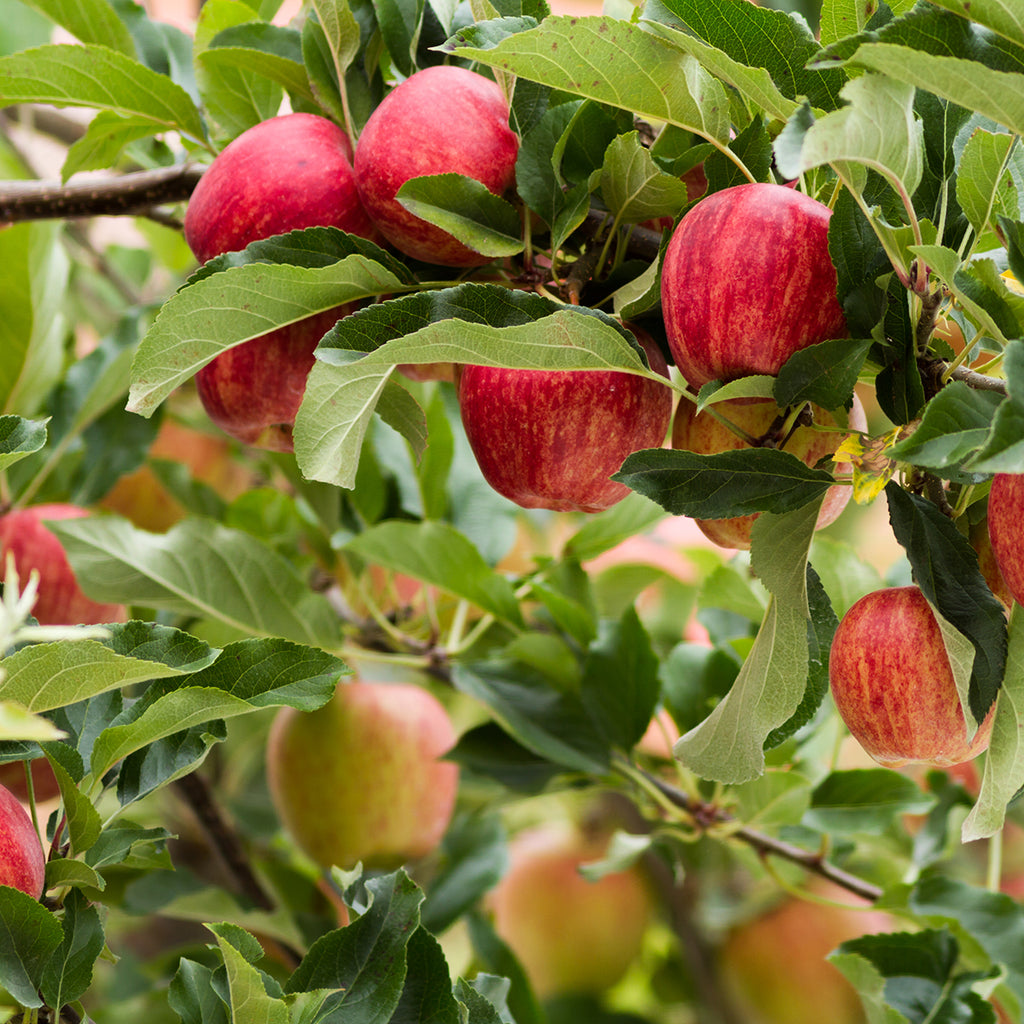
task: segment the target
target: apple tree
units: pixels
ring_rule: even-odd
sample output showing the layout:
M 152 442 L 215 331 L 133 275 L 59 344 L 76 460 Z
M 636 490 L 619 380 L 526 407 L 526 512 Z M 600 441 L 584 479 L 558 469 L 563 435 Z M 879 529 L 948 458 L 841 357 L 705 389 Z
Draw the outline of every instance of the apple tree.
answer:
M 1024 753 L 1024 153 L 1024 17 L 999 0 L 840 0 L 774 9 L 739 0 L 607 0 L 602 15 L 553 14 L 545 0 L 309 0 L 290 18 L 275 0 L 205 0 L 189 34 L 129 0 L 0 0 L 0 576 L 0 1019 L 27 1021 L 592 1023 L 1021 1021 L 1024 1016 Z

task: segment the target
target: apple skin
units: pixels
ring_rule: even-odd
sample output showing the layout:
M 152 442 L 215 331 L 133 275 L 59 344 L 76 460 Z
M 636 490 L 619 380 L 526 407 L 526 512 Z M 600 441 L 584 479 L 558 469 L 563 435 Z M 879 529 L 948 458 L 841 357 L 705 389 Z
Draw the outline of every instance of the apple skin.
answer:
M 653 912 L 653 897 L 647 880 L 639 868 L 607 875 L 591 883 L 578 872 L 579 865 L 601 859 L 607 847 L 608 835 L 592 834 L 568 822 L 548 821 L 515 835 L 509 844 L 509 870 L 487 896 L 496 933 L 505 941 L 522 964 L 539 999 L 562 994 L 597 994 L 616 984 L 639 955 Z
M 440 842 L 453 814 L 458 784 L 458 765 L 440 759 L 456 742 L 455 730 L 442 703 L 415 683 L 340 682 L 333 698 L 323 708 L 307 713 L 284 707 L 276 716 L 268 738 L 267 775 L 272 800 L 282 823 L 300 848 L 319 865 L 350 869 L 360 861 L 365 869 L 390 870 L 431 853 Z
M 732 929 L 720 947 L 718 959 L 722 982 L 747 1024 L 865 1024 L 864 1010 L 856 990 L 835 966 L 824 959 L 843 942 L 868 934 L 891 930 L 894 922 L 882 912 L 788 898 L 766 912 Z M 849 901 L 849 895 L 831 886 L 822 892 L 833 900 Z
M 0 517 L 0 566 L 5 565 L 8 552 L 13 555 L 22 588 L 26 585 L 33 568 L 39 572 L 38 596 L 31 612 L 41 625 L 101 624 L 127 621 L 127 609 L 123 605 L 96 602 L 87 597 L 80 588 L 61 544 L 56 535 L 46 527 L 45 521 L 84 517 L 90 514 L 87 509 L 65 503 L 52 503 L 17 509 Z
M 13 794 L 4 787 L 0 785 L 0 885 L 11 886 L 37 899 L 41 897 L 44 890 L 45 860 L 38 835 L 26 810 Z
M 44 757 L 38 757 L 30 762 L 34 798 L 38 803 L 56 798 L 60 795 L 60 789 L 53 771 L 48 760 Z M 19 760 L 0 764 L 0 786 L 7 788 L 21 803 L 28 803 L 29 797 L 24 762 Z
M 844 315 L 836 296 L 837 276 L 828 252 L 827 234 L 831 211 L 823 204 L 786 186 L 767 183 L 746 183 L 708 195 L 686 213 L 674 231 L 665 254 L 661 278 L 661 304 L 670 349 L 681 374 L 694 389 L 714 379 L 730 380 L 757 373 L 775 376 L 793 353 L 812 344 L 848 335 Z
M 989 536 L 993 555 L 1007 593 L 1019 604 L 1024 604 L 1024 517 L 1024 474 L 1001 473 L 994 475 L 989 495 L 987 516 Z
M 671 417 L 672 397 L 670 389 L 656 382 L 618 371 L 554 371 L 462 366 L 457 378 L 461 417 L 470 444 L 485 479 L 497 491 L 523 508 L 543 508 L 558 511 L 598 512 L 618 502 L 630 492 L 625 485 L 610 479 L 631 452 L 663 445 Z M 645 331 L 632 329 L 647 354 L 651 369 L 668 377 L 667 364 L 658 347 Z
M 378 232 L 360 204 L 351 163 L 353 149 L 346 133 L 330 120 L 313 114 L 293 113 L 265 120 L 239 135 L 214 160 L 192 194 L 184 219 L 185 238 L 200 263 L 266 237 L 312 226 L 332 226 L 373 240 Z M 356 307 L 344 305 L 283 327 L 225 351 L 197 372 L 196 383 L 201 401 L 212 421 L 224 432 L 246 444 L 275 451 L 293 451 L 292 429 L 318 342 L 334 323 Z
M 362 204 L 384 237 L 403 254 L 428 263 L 456 267 L 477 267 L 492 259 L 474 251 L 443 230 L 415 216 L 401 205 L 395 194 L 412 177 L 454 172 L 480 181 L 494 195 L 502 195 L 513 183 L 519 140 L 508 124 L 509 108 L 501 88 L 494 81 L 468 69 L 452 65 L 437 65 L 417 71 L 384 97 L 365 124 L 357 142 L 354 160 L 356 183 Z
M 706 410 L 697 415 L 695 403 L 682 400 L 677 408 L 672 427 L 672 448 L 708 454 L 747 448 L 747 443 Z M 761 437 L 781 412 L 772 400 L 728 399 L 714 406 L 721 414 L 754 437 Z M 784 448 L 811 466 L 835 451 L 845 435 L 815 430 L 801 425 L 794 431 Z M 715 544 L 724 548 L 746 550 L 750 548 L 751 531 L 756 514 L 717 520 L 695 520 L 703 534 Z M 828 490 L 823 501 L 816 528 L 820 529 L 834 522 L 845 508 L 852 493 L 848 485 L 838 484 Z M 856 395 L 847 418 L 851 431 L 867 430 L 866 413 Z M 815 422 L 828 427 L 836 424 L 835 416 L 815 405 L 811 405 Z
M 991 709 L 970 743 L 966 741 L 964 716 L 938 622 L 922 592 L 915 585 L 875 590 L 856 601 L 844 616 L 834 636 L 830 654 L 829 675 L 834 704 L 852 734 L 873 759 L 887 768 L 919 763 L 943 768 L 969 761 L 989 745 L 995 708 Z

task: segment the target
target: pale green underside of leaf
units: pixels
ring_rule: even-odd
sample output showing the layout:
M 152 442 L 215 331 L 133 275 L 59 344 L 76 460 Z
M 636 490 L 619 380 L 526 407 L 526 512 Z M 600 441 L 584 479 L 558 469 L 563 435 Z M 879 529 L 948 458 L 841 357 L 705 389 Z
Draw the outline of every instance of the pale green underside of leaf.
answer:
M 870 43 L 860 46 L 847 63 L 879 72 L 896 80 L 910 84 L 984 115 L 1018 134 L 1024 133 L 1024 74 L 995 71 L 975 61 L 929 54 L 894 44 Z
M 441 362 L 549 370 L 597 370 L 620 369 L 669 384 L 664 378 L 643 366 L 637 353 L 613 327 L 567 309 L 526 325 L 498 328 L 462 320 L 439 321 L 392 341 L 353 362 L 333 364 L 351 353 L 332 349 L 322 351 L 308 378 L 304 400 L 296 418 L 294 434 L 295 455 L 305 477 L 349 488 L 354 486 L 362 442 L 383 387 L 396 364 L 424 364 Z
M 344 73 L 357 55 L 360 41 L 360 28 L 348 4 L 337 0 L 312 0 L 312 5 L 316 11 L 331 50 L 339 80 L 344 80 Z
M 0 698 L 0 741 L 15 740 L 28 740 L 45 741 L 61 739 L 65 734 L 46 719 L 30 712 L 20 703 Z M 3 684 L 2 676 L 0 676 L 0 689 Z
M 130 57 L 136 57 L 135 46 L 127 26 L 117 15 L 108 0 L 22 0 L 26 5 L 35 9 L 65 29 L 83 44 L 102 44 Z
M 1024 9 L 1017 0 L 930 0 L 933 4 L 965 17 L 969 16 L 970 20 L 985 26 L 1019 46 L 1024 47 Z
M 296 61 L 259 50 L 243 47 L 214 47 L 203 52 L 199 59 L 208 67 L 223 66 L 252 72 L 274 81 L 293 94 L 301 97 L 311 103 L 316 102 L 305 71 L 304 67 Z
M 973 738 L 979 724 L 975 721 L 969 705 L 969 696 L 970 682 L 975 656 L 974 644 L 940 614 L 936 606 L 928 602 L 940 628 L 944 645 L 959 696 L 964 716 L 968 738 Z
M 1024 783 L 1024 609 L 1015 604 L 1009 627 L 1009 645 L 1006 670 L 1002 687 L 998 694 L 991 741 L 985 760 L 981 789 L 976 802 L 962 827 L 962 840 L 967 842 L 995 835 L 1003 826 L 1007 805 Z
M 502 40 L 492 48 L 456 47 L 455 54 L 551 87 L 631 111 L 648 120 L 670 122 L 709 138 L 725 144 L 729 137 L 729 104 L 724 88 L 691 56 L 640 27 L 614 18 L 550 16 L 537 27 Z
M 55 44 L 36 48 L 0 58 L 0 100 L 8 104 L 30 102 L 113 110 L 123 115 L 145 117 L 159 128 L 180 131 L 201 142 L 206 136 L 200 113 L 187 92 L 170 79 L 105 46 Z
M 978 128 L 971 135 L 964 148 L 957 173 L 956 190 L 957 199 L 978 236 L 996 222 L 997 214 L 1016 219 L 1021 215 L 1020 202 L 1024 189 L 1023 161 L 1014 136 L 1007 133 L 994 133 Z
M 403 290 L 403 284 L 376 262 L 354 254 L 326 267 L 307 268 L 285 264 L 254 263 L 221 271 L 180 290 L 167 301 L 140 344 L 132 366 L 132 380 L 127 409 L 148 417 L 173 390 L 223 351 L 282 326 L 340 305 L 385 292 Z

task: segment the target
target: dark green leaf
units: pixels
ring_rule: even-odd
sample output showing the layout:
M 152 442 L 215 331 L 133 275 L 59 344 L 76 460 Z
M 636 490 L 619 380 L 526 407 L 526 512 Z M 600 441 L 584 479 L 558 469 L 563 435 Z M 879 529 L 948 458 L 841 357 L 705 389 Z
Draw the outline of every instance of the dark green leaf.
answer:
M 407 971 L 401 997 L 388 1024 L 461 1024 L 458 1006 L 452 991 L 452 983 L 444 951 L 434 936 L 422 926 L 412 933 L 406 948 Z
M 1003 359 L 1003 367 L 1007 380 L 1008 399 L 999 406 L 991 427 L 991 434 L 981 450 L 965 464 L 965 469 L 974 472 L 1004 472 L 1019 473 L 1024 472 L 1024 391 L 1024 341 L 1014 339 L 1006 348 Z
M 682 734 L 700 724 L 726 695 L 735 680 L 741 664 L 739 657 L 731 649 L 709 648 L 702 644 L 683 643 L 676 646 L 660 664 L 659 672 L 662 688 L 662 701 Z
M 228 1024 L 227 1007 L 217 994 L 213 986 L 213 971 L 209 967 L 192 960 L 182 957 L 168 990 L 168 1004 L 181 1020 L 182 1024 Z
M 781 407 L 809 401 L 827 410 L 835 410 L 848 404 L 852 398 L 855 386 L 873 340 L 867 338 L 858 340 L 850 339 L 829 340 L 803 349 L 795 353 L 780 370 L 775 383 L 774 396 L 776 403 Z
M 827 833 L 846 833 L 853 832 L 880 833 L 902 814 L 924 814 L 933 806 L 934 798 L 922 792 L 913 781 L 891 770 L 879 769 L 857 769 L 831 772 L 813 791 L 811 807 L 804 820 L 807 825 Z
M 38 993 L 46 963 L 62 942 L 63 932 L 60 923 L 52 913 L 41 905 L 37 899 L 9 886 L 0 886 L 0 984 L 21 1006 L 35 1008 L 43 1005 Z
M 63 940 L 46 965 L 41 982 L 41 989 L 46 1005 L 60 1007 L 78 1000 L 89 988 L 92 982 L 94 963 L 103 950 L 105 943 L 104 929 L 97 909 L 86 900 L 79 890 L 73 888 L 63 902 L 64 915 L 61 921 Z
M 508 1007 L 516 1024 L 545 1024 L 546 1018 L 532 989 L 528 977 L 512 951 L 496 934 L 490 921 L 479 913 L 472 913 L 466 918 L 474 952 L 482 966 L 488 973 L 510 979 Z
M 739 135 L 729 143 L 729 149 L 735 153 L 757 181 L 768 181 L 772 159 L 772 145 L 764 117 L 755 117 Z M 707 195 L 740 184 L 749 180 L 740 170 L 736 163 L 717 150 L 713 150 L 704 160 L 703 164 L 708 183 Z
M 133 848 L 137 845 L 149 846 L 151 844 L 159 850 L 163 849 L 167 839 L 171 838 L 171 833 L 160 827 L 146 828 L 124 819 L 119 819 L 110 827 L 105 829 L 86 854 L 85 862 L 96 869 L 122 863 L 132 854 Z
M 525 793 L 540 793 L 560 771 L 558 767 L 517 742 L 497 724 L 489 723 L 468 730 L 461 735 L 457 744 L 445 758 L 459 764 L 465 770 L 496 781 L 512 790 Z
M 14 415 L 2 415 L 0 419 L 0 471 L 25 457 L 42 449 L 47 441 L 47 428 L 44 422 L 28 420 Z
M 905 491 L 895 483 L 890 483 L 886 488 L 893 533 L 907 552 L 917 584 L 942 615 L 974 644 L 975 655 L 970 684 L 970 709 L 979 723 L 992 705 L 1002 680 L 1007 653 L 1007 628 L 1003 606 L 993 595 L 982 575 L 974 550 L 952 522 L 931 502 Z

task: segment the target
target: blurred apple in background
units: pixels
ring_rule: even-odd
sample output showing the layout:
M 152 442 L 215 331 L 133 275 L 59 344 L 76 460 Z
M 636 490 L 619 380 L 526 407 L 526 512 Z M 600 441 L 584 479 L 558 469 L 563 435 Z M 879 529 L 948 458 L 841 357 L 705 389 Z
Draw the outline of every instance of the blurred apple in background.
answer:
M 372 240 L 378 233 L 359 202 L 352 167 L 352 146 L 346 133 L 329 119 L 308 113 L 290 113 L 265 120 L 239 135 L 215 158 L 192 194 L 184 220 L 185 238 L 200 263 L 268 236 L 315 226 L 331 226 Z M 196 384 L 207 415 L 226 433 L 247 444 L 278 451 L 292 451 L 292 427 L 319 339 L 354 306 L 344 305 L 290 324 L 221 353 L 196 374 Z
M 40 802 L 56 798 L 60 793 L 56 778 L 48 760 L 43 756 L 29 762 L 35 801 Z M 18 760 L 0 764 L 0 786 L 7 788 L 21 803 L 27 803 L 29 798 L 24 761 Z
M 285 707 L 277 714 L 268 737 L 267 776 L 273 803 L 281 822 L 300 848 L 319 865 L 351 868 L 361 861 L 364 868 L 389 870 L 433 852 L 443 836 L 453 813 L 458 784 L 458 766 L 441 758 L 455 744 L 456 734 L 444 706 L 429 692 L 413 683 L 340 682 L 333 698 L 324 707 L 308 713 Z
M 45 521 L 84 517 L 90 514 L 87 510 L 67 503 L 52 503 L 14 510 L 0 517 L 0 565 L 5 567 L 8 553 L 13 556 L 22 589 L 27 585 L 31 571 L 36 570 L 39 574 L 38 594 L 32 612 L 41 625 L 97 624 L 127 621 L 127 609 L 122 605 L 95 602 L 86 596 L 75 577 L 60 541 L 45 525 Z
M 463 424 L 471 447 L 485 479 L 496 491 L 525 508 L 594 512 L 608 508 L 631 492 L 625 485 L 610 479 L 628 455 L 640 449 L 658 447 L 664 443 L 671 416 L 672 390 L 652 380 L 619 371 L 553 371 L 464 366 L 459 370 L 458 393 Z M 633 329 L 654 371 L 668 376 L 667 363 L 652 338 L 640 329 Z
M 26 810 L 13 794 L 4 787 L 0 785 L 0 884 L 13 887 L 37 899 L 42 895 L 44 887 L 45 860 L 39 837 Z
M 685 399 L 679 403 L 673 422 L 672 448 L 706 454 L 748 448 L 747 442 L 719 420 L 707 409 L 698 414 L 694 403 Z M 729 399 L 713 405 L 714 410 L 753 437 L 758 438 L 766 433 L 782 412 L 771 400 L 747 399 Z M 810 467 L 836 451 L 845 435 L 839 432 L 817 430 L 809 426 L 799 426 L 780 447 L 793 454 Z M 752 525 L 757 515 L 719 520 L 696 520 L 700 529 L 714 543 L 724 548 L 749 549 Z M 816 527 L 823 528 L 836 520 L 845 508 L 852 493 L 849 484 L 837 484 L 826 493 Z M 848 418 L 850 430 L 867 430 L 866 416 L 860 400 L 855 396 Z M 835 427 L 839 424 L 832 414 L 817 406 L 811 406 L 814 422 L 823 427 Z
M 966 736 L 964 715 L 940 627 L 924 594 L 915 585 L 874 590 L 853 604 L 842 619 L 832 642 L 829 665 L 832 695 L 839 714 L 865 751 L 877 762 L 889 768 L 916 762 L 945 767 L 969 761 L 989 745 L 994 707 L 969 742 Z
M 619 981 L 640 954 L 655 904 L 647 879 L 638 867 L 604 875 L 594 882 L 580 874 L 580 865 L 600 860 L 606 853 L 609 837 L 606 833 L 593 833 L 570 822 L 552 820 L 519 833 L 509 843 L 509 870 L 488 896 L 488 906 L 493 912 L 495 930 L 520 960 L 539 998 L 564 994 L 601 993 Z
M 828 251 L 829 207 L 789 187 L 767 183 L 747 183 L 722 190 L 702 199 L 683 216 L 666 250 L 661 277 L 661 301 L 667 336 L 674 359 L 686 382 L 696 389 L 713 380 L 730 380 L 753 374 L 775 375 L 794 352 L 818 342 L 847 336 L 845 317 L 836 295 L 837 276 Z
M 492 259 L 469 248 L 447 232 L 419 218 L 403 206 L 395 194 L 411 178 L 452 172 L 477 180 L 495 195 L 501 195 L 513 184 L 519 139 L 509 125 L 509 106 L 498 83 L 462 66 L 438 65 L 419 70 L 391 91 L 376 108 L 359 135 L 354 160 L 356 183 L 362 204 L 384 237 L 405 255 L 429 263 L 457 267 L 482 266 Z

